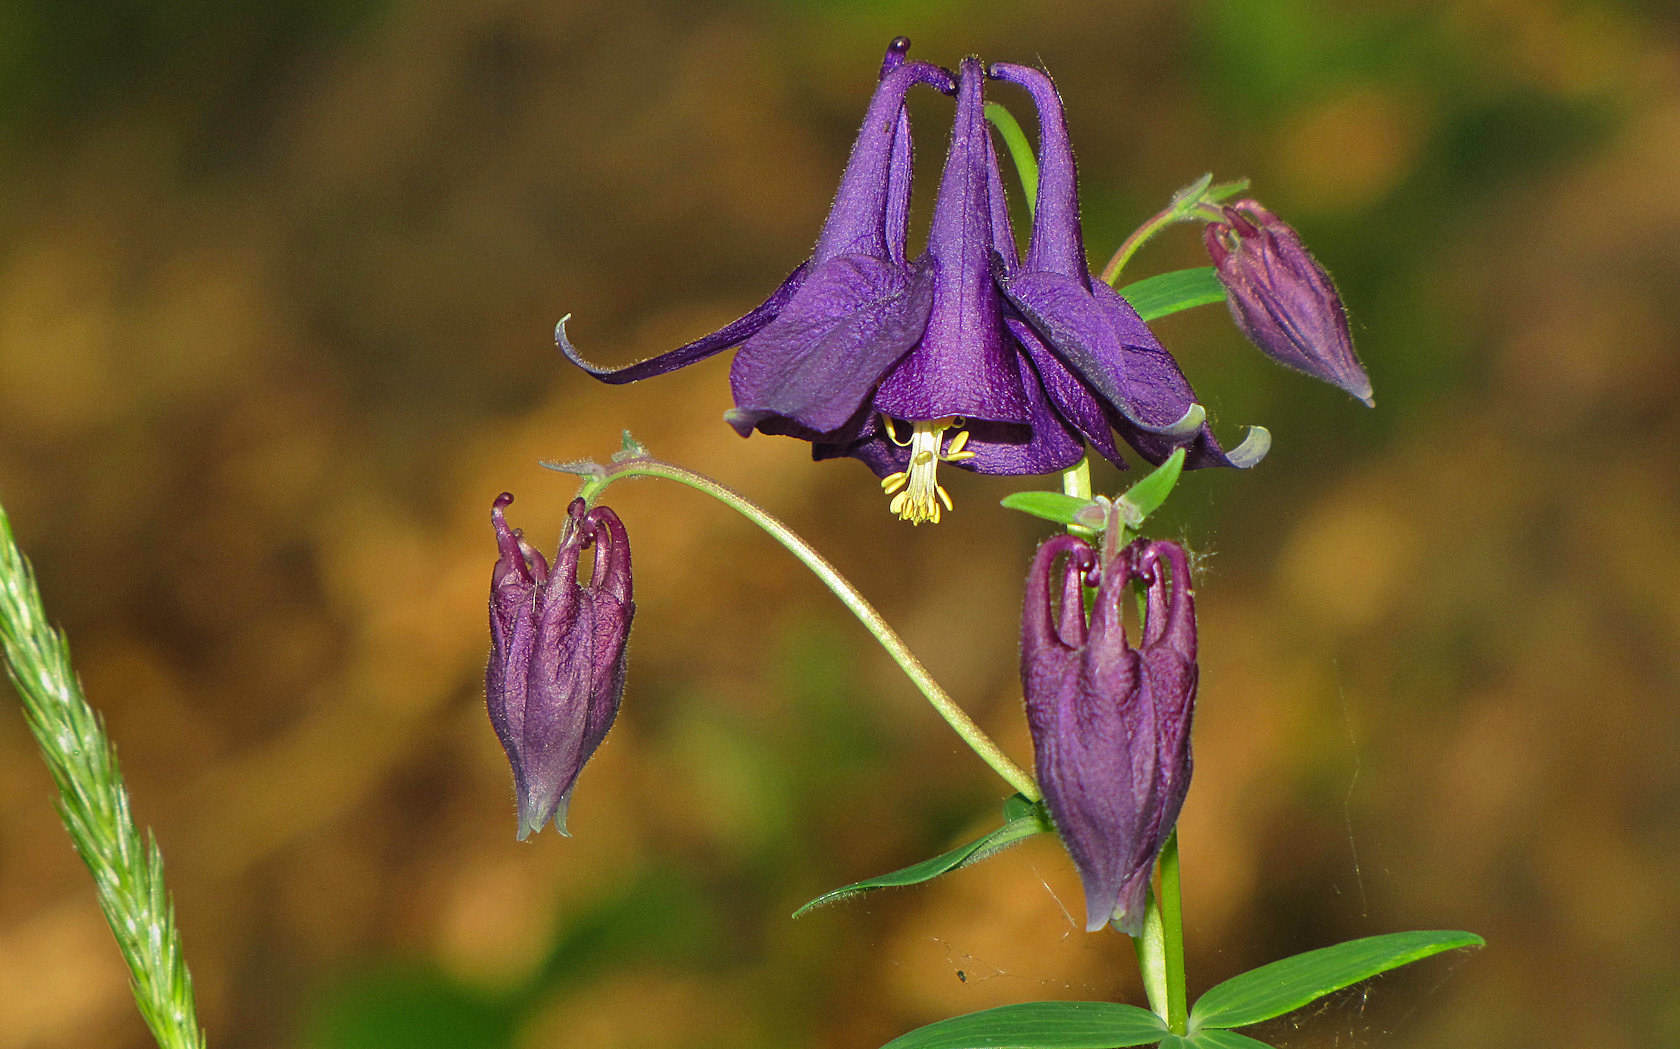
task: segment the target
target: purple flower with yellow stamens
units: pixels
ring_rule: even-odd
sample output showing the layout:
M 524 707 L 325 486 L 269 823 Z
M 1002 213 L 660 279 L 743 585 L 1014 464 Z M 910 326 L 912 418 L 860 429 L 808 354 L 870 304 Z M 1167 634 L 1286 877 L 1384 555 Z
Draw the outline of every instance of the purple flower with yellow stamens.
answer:
M 1084 452 L 1079 437 L 1055 411 L 1039 376 L 1006 326 L 1006 307 L 992 273 L 995 257 L 1016 255 L 995 151 L 984 116 L 984 69 L 977 57 L 963 61 L 958 77 L 956 114 L 929 235 L 927 255 L 934 268 L 934 303 L 923 336 L 913 350 L 884 376 L 873 400 L 876 413 L 849 442 L 823 442 L 814 450 L 819 458 L 848 454 L 864 461 L 882 477 L 894 513 L 913 523 L 936 522 L 951 503 L 935 472 L 942 461 L 981 474 L 1045 473 L 1075 465 Z

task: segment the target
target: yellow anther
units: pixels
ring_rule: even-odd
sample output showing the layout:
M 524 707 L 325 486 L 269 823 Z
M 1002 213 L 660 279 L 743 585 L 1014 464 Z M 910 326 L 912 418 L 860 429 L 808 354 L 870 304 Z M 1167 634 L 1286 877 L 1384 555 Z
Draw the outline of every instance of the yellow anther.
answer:
M 937 481 L 936 472 L 939 461 L 958 462 L 974 458 L 975 453 L 966 449 L 969 433 L 959 429 L 947 447 L 943 448 L 945 431 L 961 425 L 961 421 L 954 417 L 912 423 L 912 432 L 908 441 L 899 441 L 893 420 L 883 415 L 882 420 L 888 438 L 901 447 L 908 446 L 910 450 L 908 468 L 882 479 L 882 490 L 893 497 L 889 505 L 891 512 L 913 524 L 938 523 L 941 517 L 941 506 L 947 511 L 954 509 L 949 494 Z

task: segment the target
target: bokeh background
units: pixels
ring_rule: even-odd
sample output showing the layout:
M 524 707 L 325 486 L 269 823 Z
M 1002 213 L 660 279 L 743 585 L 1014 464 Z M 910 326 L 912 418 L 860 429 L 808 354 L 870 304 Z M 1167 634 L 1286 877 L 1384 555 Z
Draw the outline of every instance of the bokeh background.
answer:
M 1407 928 L 1472 928 L 1491 944 L 1369 983 L 1255 1033 L 1284 1046 L 1680 1045 L 1680 751 L 1675 716 L 1680 605 L 1675 406 L 1680 259 L 1680 21 L 1666 2 L 1460 0 L 1450 3 L 810 4 L 621 0 L 78 5 L 12 0 L 0 25 L 0 494 L 119 747 L 139 815 L 162 842 L 211 1045 L 222 1047 L 870 1046 L 943 1015 L 1037 997 L 1142 999 L 1126 942 L 1080 932 L 1078 880 L 1054 841 L 1042 838 L 958 876 L 788 920 L 796 905 L 830 887 L 928 856 L 991 825 L 1003 793 L 828 595 L 763 536 L 698 494 L 644 480 L 612 492 L 634 538 L 639 608 L 624 715 L 577 788 L 570 838 L 516 843 L 509 774 L 481 710 L 492 497 L 515 490 L 512 519 L 549 546 L 573 487 L 537 460 L 607 455 L 620 430 L 753 495 L 819 544 L 874 598 L 951 691 L 1021 760 L 1029 760 L 1015 668 L 1019 583 L 1038 529 L 996 507 L 1008 480 L 950 477 L 957 512 L 935 529 L 900 525 L 857 463 L 809 464 L 804 444 L 729 431 L 724 358 L 635 388 L 604 388 L 562 365 L 549 336 L 560 314 L 591 357 L 628 362 L 688 340 L 753 305 L 809 250 L 889 38 L 950 65 L 967 52 L 1046 65 L 1059 79 L 1080 153 L 1089 243 L 1098 257 L 1202 171 L 1253 177 L 1255 195 L 1294 222 L 1339 278 L 1378 397 L 1375 411 L 1262 360 L 1213 306 L 1159 325 L 1226 435 L 1262 421 L 1276 446 L 1253 473 L 1190 476 L 1161 526 L 1205 555 L 1197 780 L 1182 821 L 1192 992 L 1254 964 L 1345 938 Z M 0 716 L 0 1047 L 140 1046 L 147 1038 L 20 716 Z M 949 105 L 918 92 L 919 219 L 925 226 Z M 1181 227 L 1138 256 L 1136 275 L 1203 262 L 1196 233 Z

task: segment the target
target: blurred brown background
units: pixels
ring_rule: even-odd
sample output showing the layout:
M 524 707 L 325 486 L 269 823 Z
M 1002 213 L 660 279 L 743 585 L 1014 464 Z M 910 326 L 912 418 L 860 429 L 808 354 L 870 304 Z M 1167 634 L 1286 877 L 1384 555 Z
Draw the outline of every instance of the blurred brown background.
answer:
M 906 32 L 923 58 L 1040 61 L 1059 78 L 1080 155 L 1090 250 L 1100 257 L 1185 181 L 1244 174 L 1336 272 L 1378 394 L 1373 412 L 1248 350 L 1216 306 L 1159 325 L 1226 435 L 1263 421 L 1276 447 L 1253 474 L 1189 477 L 1161 527 L 1211 556 L 1199 582 L 1204 640 L 1196 783 L 1182 821 L 1192 993 L 1248 966 L 1340 939 L 1406 928 L 1472 928 L 1491 945 L 1381 979 L 1254 1033 L 1285 1046 L 1680 1045 L 1676 688 L 1680 603 L 1674 413 L 1680 265 L 1680 26 L 1669 3 L 1466 0 L 1449 4 L 1013 4 L 601 2 L 162 4 L 11 2 L 0 30 L 0 494 L 119 747 L 138 810 L 162 845 L 212 1046 L 871 1046 L 935 1017 L 1035 997 L 1142 999 L 1124 939 L 1079 932 L 1077 878 L 1045 838 L 942 882 L 787 919 L 821 890 L 928 856 L 991 824 L 1003 792 L 818 585 L 753 529 L 692 492 L 643 481 L 612 493 L 634 539 L 640 608 L 624 715 L 577 788 L 570 838 L 516 844 L 509 774 L 481 710 L 492 496 L 513 489 L 512 519 L 550 546 L 572 486 L 536 461 L 608 454 L 620 429 L 757 497 L 832 554 L 1011 753 L 1029 759 L 1014 666 L 1020 579 L 1037 529 L 995 507 L 1008 480 L 949 477 L 958 511 L 936 529 L 901 526 L 857 463 L 808 464 L 802 443 L 729 432 L 724 358 L 642 386 L 606 389 L 562 365 L 549 334 L 561 313 L 586 354 L 624 362 L 679 344 L 754 304 L 809 250 L 889 38 Z M 21 717 L 0 716 L 0 1047 L 142 1046 L 147 1039 Z M 918 93 L 919 215 L 926 221 L 949 105 Z M 1180 228 L 1138 257 L 1136 274 L 1204 262 L 1196 234 Z

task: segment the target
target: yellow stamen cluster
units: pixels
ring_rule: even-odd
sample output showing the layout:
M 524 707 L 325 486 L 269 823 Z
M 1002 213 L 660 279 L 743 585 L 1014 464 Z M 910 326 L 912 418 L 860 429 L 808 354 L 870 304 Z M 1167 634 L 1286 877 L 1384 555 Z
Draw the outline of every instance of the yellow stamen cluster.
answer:
M 889 510 L 915 525 L 925 522 L 938 524 L 941 516 L 941 503 L 946 511 L 953 508 L 948 492 L 935 480 L 939 461 L 958 462 L 973 458 L 976 453 L 964 449 L 970 434 L 961 428 L 962 420 L 956 416 L 912 423 L 912 432 L 908 441 L 900 441 L 894 428 L 894 420 L 883 416 L 882 421 L 888 436 L 896 445 L 910 447 L 909 469 L 884 477 L 881 483 L 883 490 L 892 497 Z M 944 431 L 954 428 L 959 430 L 944 448 Z

